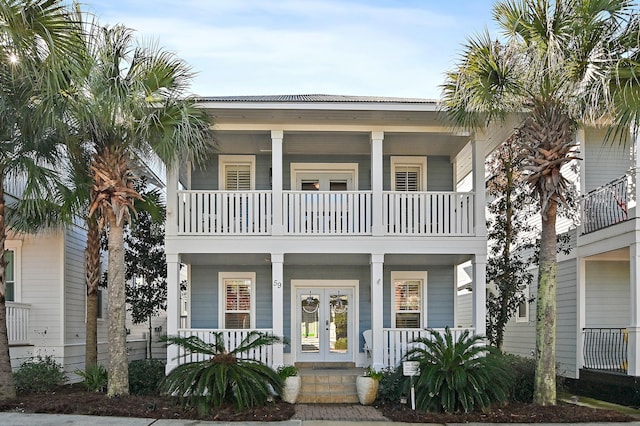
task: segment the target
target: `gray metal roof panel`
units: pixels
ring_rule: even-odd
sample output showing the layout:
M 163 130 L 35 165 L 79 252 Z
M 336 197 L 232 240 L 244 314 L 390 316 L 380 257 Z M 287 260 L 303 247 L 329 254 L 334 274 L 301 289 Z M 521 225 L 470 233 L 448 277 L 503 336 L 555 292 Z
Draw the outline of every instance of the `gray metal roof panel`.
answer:
M 438 100 L 417 98 L 387 97 L 364 96 L 331 95 L 319 94 L 302 94 L 298 95 L 268 95 L 246 96 L 199 96 L 194 98 L 200 102 L 237 102 L 276 103 L 280 102 L 285 103 L 368 103 L 395 103 L 432 104 L 436 104 Z

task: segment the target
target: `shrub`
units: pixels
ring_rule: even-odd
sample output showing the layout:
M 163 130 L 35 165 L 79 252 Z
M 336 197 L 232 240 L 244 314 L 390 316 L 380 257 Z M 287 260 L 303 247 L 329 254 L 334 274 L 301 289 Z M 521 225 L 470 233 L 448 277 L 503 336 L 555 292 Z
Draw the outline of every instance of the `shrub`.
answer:
M 485 409 L 493 402 L 507 400 L 512 382 L 511 376 L 507 366 L 499 352 L 494 348 L 483 344 L 480 336 L 470 336 L 468 331 L 463 332 L 455 342 L 449 328 L 445 329 L 444 338 L 439 332 L 430 330 L 430 337 L 416 339 L 415 342 L 419 344 L 407 353 L 407 359 L 419 361 L 420 373 L 415 382 L 417 408 L 424 411 L 468 412 L 478 409 Z
M 381 380 L 383 376 L 383 372 L 381 371 L 377 371 L 370 366 L 365 369 L 363 376 L 370 377 L 379 381 Z
M 381 403 L 391 403 L 395 404 L 399 403 L 400 399 L 403 395 L 403 383 L 405 379 L 403 375 L 402 368 L 395 369 L 391 368 L 388 368 L 381 371 L 382 375 L 380 381 L 380 385 L 378 393 L 378 398 Z
M 38 356 L 22 363 L 19 369 L 14 374 L 14 379 L 17 392 L 24 393 L 39 393 L 50 392 L 62 385 L 67 381 L 62 365 L 55 360 L 52 356 Z
M 506 355 L 503 355 L 504 359 L 513 375 L 513 384 L 510 390 L 509 397 L 510 401 L 527 403 L 531 403 L 533 400 L 534 385 L 535 377 L 535 360 L 532 358 L 528 358 L 510 354 Z
M 219 407 L 225 402 L 233 402 L 238 410 L 259 405 L 264 405 L 271 396 L 271 389 L 280 395 L 283 387 L 283 381 L 273 369 L 259 361 L 250 359 L 241 359 L 239 355 L 257 347 L 283 342 L 283 339 L 269 334 L 252 331 L 234 350 L 226 350 L 224 343 L 224 336 L 222 332 L 212 332 L 213 342 L 207 343 L 195 336 L 186 338 L 178 337 L 167 337 L 163 339 L 170 344 L 175 344 L 184 348 L 184 356 L 194 353 L 198 353 L 210 356 L 209 360 L 182 364 L 170 372 L 161 385 L 161 390 L 167 394 L 179 396 L 183 405 L 197 408 L 202 416 L 215 407 Z
M 98 364 L 91 367 L 85 371 L 79 369 L 74 371 L 75 374 L 79 376 L 83 379 L 83 383 L 87 390 L 94 392 L 103 392 L 106 388 L 108 380 L 108 373 L 105 367 Z
M 286 366 L 281 366 L 276 369 L 277 373 L 280 378 L 284 380 L 288 377 L 298 376 L 298 371 L 296 367 L 292 365 L 288 365 Z
M 160 382 L 165 378 L 165 361 L 154 359 L 146 359 L 144 360 L 137 360 L 129 363 L 129 390 L 132 395 L 144 395 L 157 394 L 158 392 Z

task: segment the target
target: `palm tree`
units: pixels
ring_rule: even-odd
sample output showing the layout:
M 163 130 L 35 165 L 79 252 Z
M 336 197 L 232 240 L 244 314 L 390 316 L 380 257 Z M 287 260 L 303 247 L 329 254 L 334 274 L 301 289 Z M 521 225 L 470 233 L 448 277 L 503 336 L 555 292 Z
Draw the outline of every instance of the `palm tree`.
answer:
M 108 394 L 112 396 L 128 394 L 125 322 L 124 227 L 135 213 L 134 201 L 141 198 L 134 186 L 137 177 L 134 173 L 134 164 L 137 158 L 148 158 L 148 153 L 153 152 L 170 167 L 182 162 L 193 161 L 201 163 L 214 145 L 209 131 L 210 123 L 205 111 L 195 107 L 194 102 L 184 96 L 192 75 L 188 66 L 172 54 L 155 46 L 142 46 L 136 43 L 131 30 L 122 26 L 104 27 L 92 24 L 88 42 L 88 54 L 84 81 L 79 85 L 74 102 L 73 121 L 81 143 L 86 145 L 92 153 L 90 169 L 92 195 L 88 216 L 98 215 L 99 228 L 106 227 L 108 240 L 108 303 L 109 373 Z
M 476 129 L 514 115 L 521 119 L 515 135 L 527 149 L 528 182 L 539 203 L 542 220 L 538 281 L 536 327 L 536 359 L 535 402 L 542 405 L 555 404 L 555 342 L 557 249 L 556 236 L 556 214 L 568 184 L 561 172 L 562 165 L 576 158 L 575 131 L 582 124 L 598 125 L 616 123 L 610 115 L 618 85 L 614 77 L 617 61 L 627 49 L 624 36 L 633 20 L 633 1 L 623 0 L 501 0 L 494 6 L 493 17 L 503 32 L 504 42 L 493 40 L 487 32 L 469 39 L 455 69 L 447 74 L 443 90 L 443 108 L 456 125 L 469 129 Z M 637 94 L 637 84 L 632 81 L 633 92 Z
M 7 210 L 5 195 L 7 182 L 20 182 L 16 190 L 21 193 L 23 213 L 44 217 L 43 208 L 48 206 L 43 195 L 48 190 L 55 190 L 56 175 L 52 170 L 59 159 L 59 145 L 51 129 L 61 105 L 53 102 L 67 85 L 68 81 L 80 59 L 81 45 L 80 29 L 61 0 L 31 0 L 25 1 L 9 0 L 0 2 L 0 104 L 0 345 L 0 400 L 16 397 L 11 368 L 6 325 L 5 268 L 4 256 L 7 227 L 12 221 L 11 212 Z

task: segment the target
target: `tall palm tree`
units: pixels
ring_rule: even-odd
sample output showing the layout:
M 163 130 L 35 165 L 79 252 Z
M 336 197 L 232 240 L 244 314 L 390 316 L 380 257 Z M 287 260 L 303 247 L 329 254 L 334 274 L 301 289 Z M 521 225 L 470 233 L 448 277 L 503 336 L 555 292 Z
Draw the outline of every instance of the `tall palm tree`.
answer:
M 555 340 L 557 247 L 556 238 L 556 214 L 568 183 L 561 173 L 561 166 L 576 158 L 575 131 L 579 125 L 616 124 L 615 115 L 610 115 L 619 85 L 614 77 L 617 62 L 628 48 L 623 37 L 634 17 L 633 1 L 623 0 L 503 0 L 495 3 L 492 16 L 504 34 L 503 42 L 492 39 L 487 32 L 468 39 L 456 68 L 447 74 L 443 90 L 443 107 L 454 123 L 468 129 L 477 129 L 516 114 L 520 119 L 517 135 L 527 149 L 528 184 L 538 199 L 542 219 L 538 282 L 536 326 L 536 357 L 535 402 L 544 405 L 555 404 Z M 636 94 L 638 86 L 630 83 Z
M 47 189 L 54 190 L 56 174 L 52 170 L 59 158 L 59 147 L 51 129 L 61 105 L 53 102 L 66 87 L 69 79 L 80 60 L 82 50 L 81 45 L 80 29 L 61 0 L 5 0 L 0 3 L 0 97 L 0 400 L 15 397 L 15 389 L 11 369 L 6 325 L 5 266 L 4 256 L 7 226 L 13 220 L 6 206 L 5 194 L 7 182 L 20 182 L 16 189 L 24 201 L 22 209 L 29 214 L 42 216 L 43 194 Z
M 93 24 L 88 41 L 88 50 L 85 79 L 79 86 L 74 103 L 73 122 L 82 143 L 88 146 L 92 153 L 90 169 L 92 195 L 88 217 L 98 214 L 98 226 L 106 227 L 108 239 L 108 304 L 109 372 L 108 395 L 113 396 L 128 394 L 128 379 L 125 330 L 124 227 L 135 212 L 133 202 L 141 196 L 134 188 L 135 179 L 134 164 L 136 158 L 148 158 L 148 153 L 153 152 L 170 167 L 179 163 L 189 161 L 202 162 L 214 145 L 209 131 L 210 123 L 206 113 L 185 96 L 192 74 L 188 66 L 172 54 L 154 45 L 144 46 L 137 43 L 131 30 L 123 26 L 103 27 Z

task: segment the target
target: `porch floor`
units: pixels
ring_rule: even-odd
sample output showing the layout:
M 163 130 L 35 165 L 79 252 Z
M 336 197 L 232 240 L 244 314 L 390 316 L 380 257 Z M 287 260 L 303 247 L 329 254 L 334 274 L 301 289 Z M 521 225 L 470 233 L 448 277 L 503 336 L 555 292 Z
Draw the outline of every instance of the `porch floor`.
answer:
M 353 367 L 352 364 L 348 366 L 339 365 L 325 365 L 318 363 L 318 365 L 312 365 L 304 364 L 298 366 L 299 374 L 301 378 L 301 390 L 296 403 L 330 403 L 334 404 L 339 403 L 358 403 L 358 398 L 356 388 L 356 377 L 363 374 L 364 369 Z

